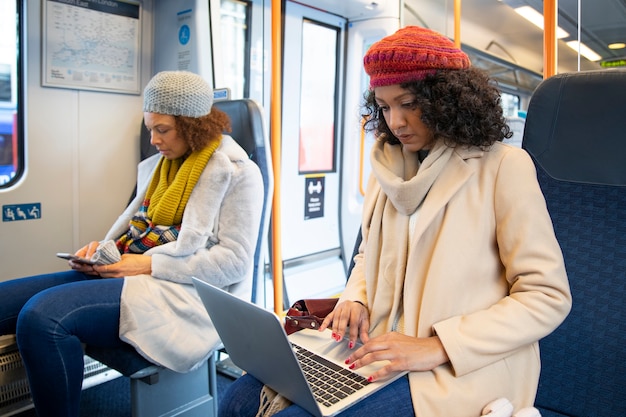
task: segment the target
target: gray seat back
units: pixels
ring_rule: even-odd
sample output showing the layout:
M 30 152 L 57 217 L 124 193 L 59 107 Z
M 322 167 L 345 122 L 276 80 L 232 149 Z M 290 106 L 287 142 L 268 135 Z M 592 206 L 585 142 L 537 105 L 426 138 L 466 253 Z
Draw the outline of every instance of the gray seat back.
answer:
M 256 294 L 257 282 L 263 279 L 265 272 L 265 245 L 267 241 L 273 191 L 273 173 L 270 150 L 269 141 L 265 132 L 261 107 L 253 99 L 237 99 L 238 100 L 215 101 L 214 106 L 227 114 L 231 120 L 232 130 L 231 135 L 242 147 L 248 154 L 251 160 L 257 164 L 262 174 L 264 186 L 264 200 L 260 228 L 255 252 L 254 263 L 253 289 L 251 302 L 256 302 Z

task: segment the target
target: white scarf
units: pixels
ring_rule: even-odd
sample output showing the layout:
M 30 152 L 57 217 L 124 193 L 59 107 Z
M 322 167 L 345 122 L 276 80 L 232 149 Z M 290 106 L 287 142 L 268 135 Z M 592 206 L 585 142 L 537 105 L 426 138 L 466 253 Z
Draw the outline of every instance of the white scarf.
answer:
M 449 160 L 454 150 L 439 140 L 420 165 L 417 153 L 405 150 L 402 146 L 379 142 L 374 147 L 371 154 L 372 171 L 382 190 L 377 197 L 371 219 L 365 254 L 365 275 L 371 278 L 367 280 L 368 305 L 371 313 L 371 336 L 375 336 L 392 330 L 394 320 L 402 315 L 402 300 L 409 244 L 409 218 L 423 202 L 433 184 Z

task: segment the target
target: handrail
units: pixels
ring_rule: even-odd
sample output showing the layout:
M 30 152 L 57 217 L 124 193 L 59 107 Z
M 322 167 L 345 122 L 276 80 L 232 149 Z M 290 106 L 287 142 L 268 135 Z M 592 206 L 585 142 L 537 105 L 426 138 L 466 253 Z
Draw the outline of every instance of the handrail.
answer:
M 281 183 L 282 109 L 282 1 L 272 1 L 271 6 L 271 38 L 272 42 L 271 61 L 271 80 L 270 131 L 274 180 L 274 189 L 271 221 L 272 227 L 272 267 L 274 306 L 275 314 L 281 315 L 283 310 L 283 274 L 281 228 Z
M 557 58 L 557 40 L 556 36 L 557 18 L 557 0 L 543 0 L 544 16 L 544 51 L 543 56 L 544 60 L 543 64 L 543 78 L 546 79 L 556 74 Z

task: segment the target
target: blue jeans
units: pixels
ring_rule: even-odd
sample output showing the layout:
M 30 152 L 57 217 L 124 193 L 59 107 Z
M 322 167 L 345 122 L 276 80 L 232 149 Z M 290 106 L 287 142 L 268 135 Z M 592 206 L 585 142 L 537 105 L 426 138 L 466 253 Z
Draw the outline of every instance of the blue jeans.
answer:
M 339 414 L 338 417 L 386 416 L 392 415 L 405 417 L 414 416 L 414 412 L 409 388 L 408 377 L 402 377 L 391 384 L 357 403 Z M 260 394 L 263 384 L 248 373 L 239 378 L 229 387 L 224 396 L 219 402 L 218 417 L 255 417 L 260 404 Z M 297 417 L 312 416 L 307 411 L 293 404 L 274 415 L 278 417 Z
M 16 333 L 18 346 L 25 366 L 35 407 L 39 416 L 79 416 L 79 410 L 84 368 L 82 343 L 104 347 L 129 346 L 119 339 L 120 298 L 124 279 L 104 279 L 71 270 L 0 282 L 0 335 Z

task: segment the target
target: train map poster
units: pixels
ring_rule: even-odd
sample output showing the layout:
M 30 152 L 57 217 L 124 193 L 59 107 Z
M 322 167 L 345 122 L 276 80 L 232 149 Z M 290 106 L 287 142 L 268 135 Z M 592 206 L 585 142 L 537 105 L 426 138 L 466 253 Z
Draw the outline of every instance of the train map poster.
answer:
M 137 1 L 107 0 L 43 0 L 42 39 L 42 86 L 137 94 L 140 94 L 140 48 L 141 36 L 140 5 Z

